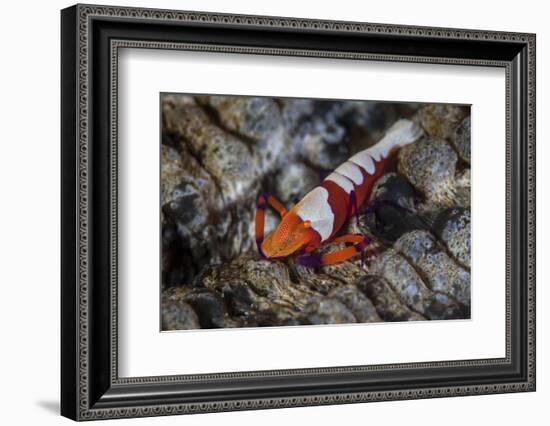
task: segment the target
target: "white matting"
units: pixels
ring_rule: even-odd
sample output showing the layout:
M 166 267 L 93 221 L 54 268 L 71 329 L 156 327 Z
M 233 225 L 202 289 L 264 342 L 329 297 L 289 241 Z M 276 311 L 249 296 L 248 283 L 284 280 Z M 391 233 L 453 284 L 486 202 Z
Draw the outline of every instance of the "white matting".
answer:
M 505 79 L 503 70 L 494 68 L 417 64 L 379 63 L 356 61 L 125 49 L 120 54 L 119 83 L 119 169 L 120 173 L 119 238 L 119 373 L 120 377 L 355 365 L 384 363 L 504 357 L 505 352 Z M 440 321 L 405 323 L 214 330 L 159 333 L 159 92 L 203 93 L 402 101 L 472 103 L 472 320 Z

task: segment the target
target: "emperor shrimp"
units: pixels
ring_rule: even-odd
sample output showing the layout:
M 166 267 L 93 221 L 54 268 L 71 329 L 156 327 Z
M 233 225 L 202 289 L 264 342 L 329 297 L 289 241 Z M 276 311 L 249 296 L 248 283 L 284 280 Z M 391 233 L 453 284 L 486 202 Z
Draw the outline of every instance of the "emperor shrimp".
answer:
M 364 252 L 372 241 L 367 236 L 356 234 L 337 235 L 350 218 L 358 214 L 359 208 L 368 198 L 376 180 L 384 174 L 391 165 L 399 148 L 414 142 L 423 134 L 422 129 L 415 123 L 406 119 L 401 119 L 394 124 L 377 144 L 355 154 L 331 173 L 316 187 L 308 193 L 291 209 L 287 210 L 283 204 L 271 195 L 261 193 L 257 205 L 255 229 L 257 247 L 260 254 L 266 259 L 276 259 L 298 254 L 298 264 L 314 267 L 340 263 Z M 264 240 L 265 209 L 268 205 L 280 214 L 281 222 Z M 320 255 L 312 254 L 318 247 L 340 243 L 350 243 L 351 245 Z

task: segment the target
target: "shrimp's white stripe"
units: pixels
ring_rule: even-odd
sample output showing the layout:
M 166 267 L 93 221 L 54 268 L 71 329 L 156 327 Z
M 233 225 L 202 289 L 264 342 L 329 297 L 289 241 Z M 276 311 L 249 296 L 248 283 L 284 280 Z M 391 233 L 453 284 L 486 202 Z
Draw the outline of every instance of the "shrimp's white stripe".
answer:
M 383 158 L 387 157 L 392 148 L 405 146 L 416 141 L 423 133 L 421 127 L 416 123 L 407 119 L 400 119 L 394 123 L 391 128 L 387 131 L 385 136 L 375 145 L 367 150 L 367 151 L 380 154 Z
M 296 206 L 298 215 L 302 221 L 310 220 L 311 226 L 321 237 L 321 241 L 325 241 L 331 236 L 334 222 L 334 214 L 328 201 L 329 193 L 325 188 L 318 186 L 307 194 L 305 196 Z
M 367 149 L 365 152 L 372 157 L 374 161 L 378 162 L 384 159 L 386 155 L 383 155 L 383 151 L 376 145 Z
M 331 181 L 335 183 L 347 193 L 349 194 L 354 190 L 354 186 L 352 181 L 348 178 L 336 172 L 334 172 L 325 178 L 325 180 Z
M 348 178 L 357 185 L 363 184 L 363 175 L 359 167 L 355 164 L 351 162 L 347 161 L 338 167 L 335 171 L 336 172 Z
M 375 165 L 373 159 L 367 150 L 363 150 L 351 157 L 349 160 L 350 161 L 362 167 L 368 174 L 373 175 L 375 172 Z

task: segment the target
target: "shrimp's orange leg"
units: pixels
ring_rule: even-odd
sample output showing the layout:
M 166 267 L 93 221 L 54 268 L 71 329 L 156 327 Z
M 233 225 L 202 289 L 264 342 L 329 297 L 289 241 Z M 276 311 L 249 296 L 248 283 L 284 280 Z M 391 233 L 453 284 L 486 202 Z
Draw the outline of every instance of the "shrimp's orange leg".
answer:
M 298 263 L 304 266 L 310 266 L 310 267 L 331 265 L 342 262 L 355 256 L 363 252 L 367 248 L 371 241 L 368 237 L 356 234 L 347 234 L 331 240 L 328 244 L 341 243 L 349 242 L 354 244 L 353 245 L 321 255 L 307 255 L 299 256 Z
M 260 195 L 258 200 L 256 213 L 255 224 L 255 234 L 256 242 L 258 249 L 259 253 L 264 257 L 266 257 L 262 251 L 261 246 L 264 239 L 265 215 L 265 210 L 268 205 L 278 212 L 281 218 L 285 216 L 288 211 L 281 202 L 274 197 L 268 194 L 264 193 Z
M 350 243 L 358 243 L 362 241 L 365 237 L 363 235 L 359 234 L 348 234 L 337 237 L 329 241 L 326 245 L 336 244 L 349 242 Z

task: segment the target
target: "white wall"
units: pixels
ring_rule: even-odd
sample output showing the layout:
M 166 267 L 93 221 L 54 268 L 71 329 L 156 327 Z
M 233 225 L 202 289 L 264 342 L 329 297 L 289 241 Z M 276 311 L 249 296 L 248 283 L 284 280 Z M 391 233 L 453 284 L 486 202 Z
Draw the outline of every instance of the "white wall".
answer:
M 0 322 L 1 326 L 0 361 L 0 415 L 3 424 L 68 424 L 67 420 L 58 416 L 59 372 L 59 24 L 59 9 L 72 4 L 66 1 L 54 0 L 46 2 L 31 1 L 11 2 L 2 4 L 0 87 L 1 123 L 0 151 L 1 202 L 0 213 Z M 211 425 L 220 423 L 245 425 L 296 424 L 312 421 L 328 425 L 350 421 L 364 424 L 467 425 L 489 420 L 492 424 L 511 425 L 533 420 L 533 424 L 544 424 L 543 416 L 548 417 L 550 394 L 549 342 L 550 338 L 549 292 L 546 286 L 549 280 L 549 228 L 545 218 L 550 217 L 550 204 L 545 196 L 550 182 L 550 170 L 543 161 L 550 156 L 549 138 L 550 127 L 545 119 L 550 113 L 548 78 L 550 74 L 550 30 L 544 2 L 535 0 L 513 1 L 505 0 L 486 2 L 467 0 L 445 3 L 441 1 L 415 1 L 371 2 L 352 0 L 339 0 L 330 2 L 286 0 L 263 2 L 248 0 L 210 0 L 114 1 L 103 0 L 103 4 L 122 4 L 136 6 L 392 23 L 533 32 L 537 32 L 538 180 L 538 389 L 536 393 L 306 408 L 149 419 L 123 420 L 120 424 L 170 424 Z

